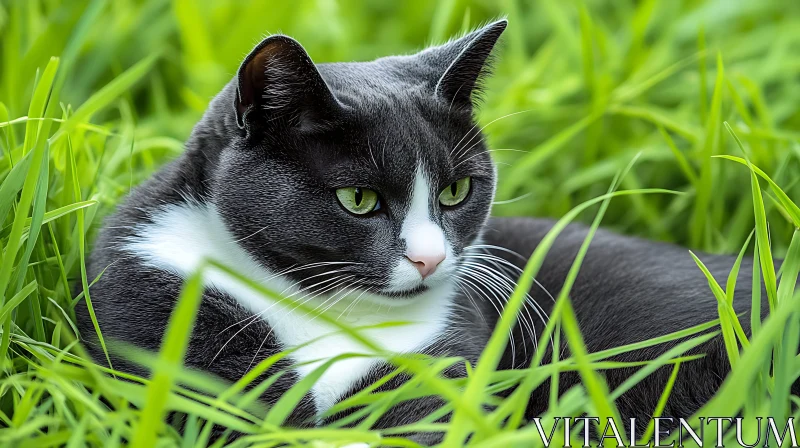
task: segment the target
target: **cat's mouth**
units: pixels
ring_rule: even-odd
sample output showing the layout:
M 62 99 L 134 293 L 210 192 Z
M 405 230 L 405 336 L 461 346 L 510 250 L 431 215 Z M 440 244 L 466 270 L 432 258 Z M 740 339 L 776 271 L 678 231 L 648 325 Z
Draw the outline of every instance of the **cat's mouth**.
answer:
M 396 298 L 410 298 L 416 296 L 425 292 L 429 289 L 427 285 L 423 284 L 420 284 L 415 287 L 408 289 L 396 291 L 395 290 L 389 291 L 382 291 L 381 294 L 387 297 Z
M 401 277 L 400 275 L 383 288 L 375 292 L 380 296 L 390 299 L 394 299 L 396 302 L 407 301 L 412 301 L 431 292 L 438 290 L 448 284 L 452 276 L 452 263 L 449 265 L 443 265 L 430 276 L 420 278 L 420 273 L 407 271 Z

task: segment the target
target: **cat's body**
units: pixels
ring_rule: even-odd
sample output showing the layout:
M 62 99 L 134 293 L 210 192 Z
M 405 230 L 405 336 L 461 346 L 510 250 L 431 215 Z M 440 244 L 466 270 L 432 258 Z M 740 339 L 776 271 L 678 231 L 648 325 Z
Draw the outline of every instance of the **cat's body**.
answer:
M 103 337 L 157 351 L 185 278 L 206 259 L 215 260 L 280 293 L 353 327 L 369 327 L 363 334 L 388 351 L 462 357 L 474 364 L 497 323 L 498 311 L 524 263 L 553 223 L 543 219 L 488 219 L 495 174 L 481 136 L 472 119 L 471 99 L 490 51 L 506 24 L 500 21 L 463 38 L 413 56 L 387 58 L 369 63 L 313 65 L 298 44 L 282 36 L 269 37 L 247 57 L 237 77 L 217 96 L 187 142 L 187 152 L 134 191 L 101 231 L 90 260 L 89 277 L 104 273 L 90 294 Z M 704 277 L 684 248 L 600 232 L 595 236 L 571 296 L 589 350 L 596 351 L 662 335 L 715 319 L 718 307 Z M 264 402 L 273 403 L 290 387 L 329 359 L 354 352 L 371 354 L 371 349 L 338 332 L 333 325 L 288 302 L 272 301 L 213 267 L 205 271 L 206 288 L 184 363 L 235 382 L 262 360 L 283 350 L 298 348 L 262 375 L 262 379 L 281 369 L 288 370 L 263 395 Z M 557 239 L 546 260 L 500 368 L 526 366 L 565 276 L 587 230 L 572 225 Z M 286 423 L 309 426 L 334 404 L 392 370 L 377 357 L 356 357 L 336 361 L 319 379 Z M 720 384 L 728 366 L 720 338 L 695 350 L 708 356 L 684 365 L 664 415 L 687 416 L 705 402 Z M 623 415 L 646 418 L 655 406 L 670 371 L 663 367 L 617 401 Z M 376 424 L 383 427 L 410 423 L 436 409 L 441 402 L 430 397 L 397 405 Z M 367 214 L 349 207 L 338 193 L 364 195 L 350 186 L 378 192 L 379 200 Z M 737 285 L 736 312 L 748 312 L 752 262 L 744 260 Z M 78 307 L 79 327 L 97 361 L 104 360 L 86 306 Z M 725 278 L 734 261 L 733 257 L 700 255 L 717 279 Z M 528 414 L 534 415 L 546 406 L 546 387 L 535 391 Z M 659 346 L 619 358 L 653 359 L 667 349 Z M 613 388 L 632 372 L 623 370 L 606 373 Z M 115 357 L 115 367 L 145 373 L 134 365 Z M 564 375 L 562 390 L 578 380 L 574 375 Z M 394 388 L 405 379 L 400 375 L 382 387 Z M 395 321 L 414 322 L 407 326 L 374 326 Z M 447 370 L 446 375 L 463 375 L 463 367 Z

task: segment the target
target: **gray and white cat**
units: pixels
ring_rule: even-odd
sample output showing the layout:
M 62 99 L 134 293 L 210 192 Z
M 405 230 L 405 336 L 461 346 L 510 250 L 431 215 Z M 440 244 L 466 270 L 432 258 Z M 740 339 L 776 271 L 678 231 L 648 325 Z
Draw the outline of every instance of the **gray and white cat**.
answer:
M 474 364 L 488 339 L 517 274 L 552 224 L 549 220 L 489 218 L 497 175 L 472 110 L 493 49 L 507 22 L 499 21 L 445 44 L 412 55 L 388 57 L 365 63 L 314 64 L 299 43 L 281 34 L 264 39 L 245 59 L 235 78 L 218 94 L 188 140 L 185 153 L 136 190 L 105 223 L 90 258 L 90 279 L 106 270 L 90 292 L 103 337 L 157 350 L 184 280 L 206 258 L 213 259 L 272 289 L 356 327 L 406 320 L 414 324 L 370 329 L 364 333 L 388 351 L 463 357 Z M 595 236 L 571 295 L 589 350 L 594 351 L 655 337 L 714 319 L 717 306 L 705 279 L 684 248 L 600 232 Z M 265 357 L 310 342 L 264 373 L 263 379 L 280 369 L 288 369 L 261 397 L 269 404 L 324 361 L 341 354 L 370 352 L 364 346 L 337 332 L 336 328 L 287 302 L 269 300 L 219 270 L 210 269 L 204 279 L 206 288 L 184 363 L 235 382 Z M 528 365 L 535 342 L 587 230 L 572 225 L 557 239 L 530 293 L 531 298 L 517 323 L 501 367 L 507 369 Z M 317 416 L 391 370 L 380 358 L 359 357 L 337 361 L 322 375 L 287 423 L 300 426 L 318 423 Z M 689 416 L 716 391 L 728 369 L 722 340 L 715 339 L 696 350 L 708 355 L 683 367 L 663 416 Z M 617 403 L 623 416 L 646 419 L 654 409 L 670 370 L 660 369 L 624 395 Z M 376 428 L 406 424 L 431 413 L 443 403 L 437 398 L 423 398 L 396 405 L 375 424 Z M 103 360 L 86 307 L 78 307 L 80 329 L 98 363 Z M 734 261 L 730 256 L 700 255 L 715 276 L 726 276 Z M 527 414 L 532 417 L 546 407 L 547 386 L 534 392 Z M 751 259 L 742 265 L 736 293 L 749 296 Z M 660 346 L 621 356 L 619 360 L 652 359 L 667 349 Z M 612 387 L 624 381 L 630 369 L 605 372 Z M 562 391 L 577 383 L 577 375 L 563 374 Z M 117 359 L 114 367 L 145 373 L 133 364 Z M 736 312 L 748 312 L 749 300 L 736 300 Z M 436 442 L 437 434 L 417 434 L 417 441 Z M 407 378 L 401 375 L 381 387 L 394 388 Z M 464 375 L 463 369 L 452 368 L 447 375 Z

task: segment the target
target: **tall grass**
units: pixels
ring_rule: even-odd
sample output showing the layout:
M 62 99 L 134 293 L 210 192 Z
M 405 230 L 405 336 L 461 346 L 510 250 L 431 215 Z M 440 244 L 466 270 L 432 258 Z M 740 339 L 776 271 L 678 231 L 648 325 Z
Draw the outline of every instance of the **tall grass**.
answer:
M 564 370 L 578 371 L 583 382 L 560 397 L 551 393 L 549 410 L 541 418 L 546 434 L 558 416 L 618 415 L 613 400 L 654 370 L 668 365 L 676 373 L 695 358 L 684 353 L 720 332 L 733 370 L 721 389 L 697 416 L 745 416 L 746 440 L 756 440 L 755 416 L 785 417 L 798 410 L 788 388 L 800 373 L 795 343 L 800 333 L 800 301 L 794 288 L 800 267 L 800 111 L 800 3 L 783 1 L 530 1 L 296 1 L 292 2 L 159 0 L 6 0 L 0 3 L 0 306 L 0 444 L 11 446 L 204 446 L 211 442 L 213 422 L 244 434 L 234 446 L 316 443 L 336 445 L 358 441 L 374 444 L 414 445 L 402 436 L 410 431 L 444 431 L 446 445 L 531 446 L 542 443 L 536 426 L 521 419 L 531 391 Z M 140 356 L 155 371 L 150 381 L 89 362 L 76 337 L 73 308 L 80 301 L 92 302 L 84 261 L 98 224 L 131 189 L 180 152 L 182 143 L 213 95 L 230 78 L 241 58 L 264 34 L 282 31 L 300 39 L 316 61 L 361 60 L 415 50 L 502 14 L 511 21 L 480 117 L 499 165 L 500 185 L 494 213 L 585 220 L 627 233 L 679 243 L 697 250 L 755 256 L 753 296 L 732 297 L 739 263 L 727 279 L 713 278 L 698 260 L 720 311 L 706 324 L 657 339 L 598 353 L 587 352 L 565 288 L 540 339 L 565 338 L 573 358 L 546 360 L 540 350 L 529 368 L 511 372 L 495 370 L 507 334 L 500 327 L 467 379 L 446 379 L 438 373 L 459 360 L 386 355 L 413 380 L 392 392 L 364 391 L 332 408 L 331 413 L 359 406 L 349 428 L 346 420 L 310 430 L 280 427 L 320 369 L 269 408 L 256 398 L 275 378 L 250 384 L 286 353 L 262 361 L 247 377 L 231 385 L 179 366 L 199 294 L 199 273 L 185 285 L 161 353 Z M 372 431 L 369 426 L 394 403 L 422 394 L 439 395 L 448 403 L 440 413 L 406 427 Z M 760 307 L 761 281 L 765 283 L 770 317 L 762 323 L 755 318 L 751 336 L 744 333 L 731 302 L 747 300 Z M 500 326 L 509 324 L 552 241 L 553 233 L 533 254 Z M 677 339 L 673 349 L 651 362 L 630 365 L 609 361 L 613 355 Z M 628 382 L 611 391 L 600 372 L 626 366 L 638 369 Z M 185 415 L 183 434 L 164 422 L 175 410 Z M 668 382 L 653 415 L 659 415 L 672 389 Z M 451 423 L 436 423 L 438 416 L 453 411 Z M 494 393 L 516 387 L 504 400 Z M 778 272 L 772 257 L 786 258 Z M 360 329 L 340 328 L 355 338 Z M 578 273 L 582 250 L 569 279 Z

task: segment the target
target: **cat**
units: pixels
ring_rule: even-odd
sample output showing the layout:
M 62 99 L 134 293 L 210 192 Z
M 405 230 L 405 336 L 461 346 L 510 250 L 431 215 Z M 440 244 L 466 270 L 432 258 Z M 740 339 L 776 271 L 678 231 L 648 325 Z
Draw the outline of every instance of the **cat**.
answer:
M 300 43 L 284 35 L 271 35 L 253 49 L 192 131 L 184 153 L 135 190 L 102 227 L 89 259 L 89 277 L 102 276 L 91 288 L 92 307 L 104 337 L 157 352 L 184 280 L 210 258 L 306 306 L 358 328 L 382 348 L 394 352 L 460 357 L 475 365 L 525 262 L 554 222 L 546 219 L 489 218 L 498 175 L 474 116 L 495 46 L 508 23 L 502 19 L 454 40 L 412 55 L 387 57 L 368 62 L 314 64 Z M 685 248 L 600 231 L 595 235 L 570 296 L 589 351 L 598 351 L 659 336 L 715 319 L 718 307 L 705 278 Z M 293 302 L 270 300 L 216 267 L 204 269 L 205 288 L 184 362 L 234 383 L 261 361 L 286 349 L 296 349 L 260 376 L 261 380 L 281 369 L 286 371 L 260 398 L 274 404 L 286 390 L 332 357 L 372 351 Z M 527 367 L 552 307 L 588 229 L 572 224 L 557 238 L 542 267 L 510 339 L 500 369 Z M 286 421 L 286 425 L 305 426 L 321 423 L 320 415 L 393 369 L 378 357 L 354 357 L 332 363 Z M 714 394 L 728 370 L 724 345 L 718 336 L 693 351 L 706 356 L 682 366 L 663 416 L 688 417 Z M 648 420 L 672 369 L 665 367 L 649 376 L 616 401 L 622 416 Z M 430 396 L 397 404 L 373 425 L 383 428 L 411 423 L 437 410 L 444 401 Z M 77 310 L 79 329 L 91 354 L 98 362 L 106 363 L 88 309 L 83 301 Z M 726 277 L 734 262 L 733 256 L 699 255 L 717 279 Z M 546 409 L 549 385 L 536 389 L 525 414 L 531 418 Z M 743 260 L 736 288 L 737 297 L 750 295 L 752 259 Z M 670 347 L 665 344 L 616 357 L 624 361 L 653 359 Z M 624 369 L 604 372 L 610 387 L 619 386 L 634 370 Z M 115 355 L 114 367 L 146 376 L 146 370 Z M 579 382 L 577 374 L 565 373 L 560 382 L 562 392 Z M 424 433 L 409 435 L 421 443 L 435 443 L 442 434 Z M 456 364 L 443 373 L 452 377 L 464 376 L 465 366 Z M 396 388 L 409 377 L 399 374 L 381 388 Z M 750 300 L 736 300 L 736 312 L 748 314 Z M 412 323 L 405 326 L 380 326 L 398 320 Z M 749 334 L 749 317 L 740 319 Z

